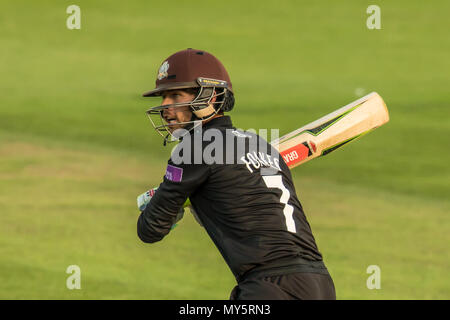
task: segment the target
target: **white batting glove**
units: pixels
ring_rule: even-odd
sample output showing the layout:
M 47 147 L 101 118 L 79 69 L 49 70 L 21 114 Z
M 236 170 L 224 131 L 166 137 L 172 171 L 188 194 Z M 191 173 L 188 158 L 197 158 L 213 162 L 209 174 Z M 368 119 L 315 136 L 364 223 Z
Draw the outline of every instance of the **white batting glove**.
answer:
M 145 192 L 137 197 L 137 205 L 140 211 L 144 211 L 147 205 L 150 201 L 151 199 L 154 195 L 157 188 L 155 187 Z

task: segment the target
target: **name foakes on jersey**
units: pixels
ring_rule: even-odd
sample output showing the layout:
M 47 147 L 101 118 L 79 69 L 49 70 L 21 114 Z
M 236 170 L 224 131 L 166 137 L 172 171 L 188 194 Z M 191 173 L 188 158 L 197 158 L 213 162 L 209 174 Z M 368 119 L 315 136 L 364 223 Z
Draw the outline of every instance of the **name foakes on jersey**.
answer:
M 274 157 L 263 152 L 259 152 L 253 151 L 254 152 L 249 152 L 244 156 L 241 157 L 241 161 L 245 164 L 248 170 L 252 173 L 257 170 L 261 168 L 271 168 L 281 172 L 281 170 L 278 157 Z

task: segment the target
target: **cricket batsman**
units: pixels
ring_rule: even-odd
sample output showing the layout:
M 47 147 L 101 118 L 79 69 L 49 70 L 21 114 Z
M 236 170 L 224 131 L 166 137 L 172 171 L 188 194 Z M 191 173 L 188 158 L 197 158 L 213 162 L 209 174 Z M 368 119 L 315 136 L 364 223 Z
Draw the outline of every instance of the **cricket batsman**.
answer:
M 295 190 L 290 170 L 276 149 L 257 134 L 236 129 L 227 113 L 233 110 L 234 102 L 233 88 L 228 73 L 220 61 L 210 53 L 189 48 L 175 53 L 163 61 L 158 71 L 155 89 L 145 93 L 145 97 L 162 97 L 161 105 L 150 108 L 147 112 L 156 130 L 162 135 L 165 145 L 173 141 L 177 143 L 172 151 L 162 183 L 150 194 L 148 203 L 143 207 L 137 223 L 137 233 L 142 242 L 151 243 L 159 241 L 170 232 L 175 223 L 183 216 L 185 203 L 189 198 L 191 212 L 206 231 L 220 252 L 238 282 L 229 296 L 232 300 L 321 299 L 336 299 L 334 284 L 323 261 Z

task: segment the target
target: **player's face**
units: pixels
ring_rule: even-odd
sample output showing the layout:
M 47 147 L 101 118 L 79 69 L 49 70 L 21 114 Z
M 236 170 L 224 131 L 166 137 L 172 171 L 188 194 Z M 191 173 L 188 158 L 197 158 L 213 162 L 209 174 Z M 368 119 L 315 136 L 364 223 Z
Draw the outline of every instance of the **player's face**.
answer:
M 178 129 L 183 127 L 184 125 L 179 123 L 191 121 L 192 116 L 192 112 L 189 106 L 182 106 L 178 107 L 169 107 L 163 110 L 162 115 L 167 124 L 169 124 L 169 131 L 172 132 Z M 191 102 L 196 96 L 181 90 L 170 90 L 172 91 L 167 91 L 162 94 L 163 102 L 162 100 L 162 105 L 168 105 L 178 103 Z

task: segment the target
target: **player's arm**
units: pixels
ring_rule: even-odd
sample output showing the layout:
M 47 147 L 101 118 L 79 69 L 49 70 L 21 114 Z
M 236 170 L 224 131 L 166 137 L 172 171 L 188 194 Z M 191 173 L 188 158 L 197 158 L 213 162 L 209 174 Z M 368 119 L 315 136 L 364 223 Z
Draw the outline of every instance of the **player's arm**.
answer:
M 137 225 L 137 232 L 139 237 L 143 242 L 150 243 L 159 241 L 166 235 L 167 235 L 179 216 L 180 210 L 184 210 L 183 206 L 187 199 L 207 178 L 209 174 L 209 168 L 205 165 L 173 165 L 170 161 L 163 181 L 156 191 L 148 204 L 139 217 Z

